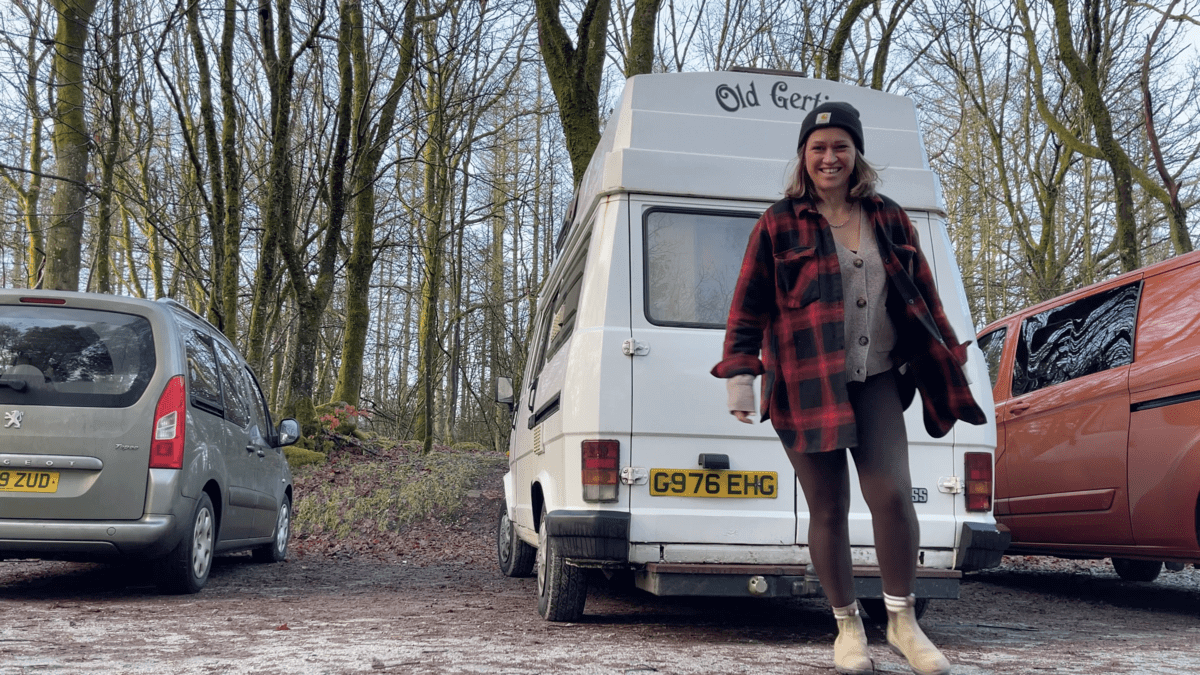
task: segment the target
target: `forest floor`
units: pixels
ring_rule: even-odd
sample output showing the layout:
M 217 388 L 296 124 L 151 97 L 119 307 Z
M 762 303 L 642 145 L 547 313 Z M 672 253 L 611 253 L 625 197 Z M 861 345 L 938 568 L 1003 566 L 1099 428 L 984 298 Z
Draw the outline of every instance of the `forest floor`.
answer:
M 0 561 L 0 675 L 170 673 L 337 674 L 363 673 L 466 674 L 662 674 L 831 675 L 834 624 L 824 599 L 759 600 L 658 597 L 595 577 L 582 621 L 550 624 L 537 616 L 534 580 L 503 577 L 494 560 L 494 524 L 501 502 L 502 462 L 487 461 L 458 508 L 414 520 L 386 537 L 372 532 L 339 538 L 327 533 L 297 534 L 286 563 L 259 565 L 244 554 L 217 557 L 207 588 L 195 596 L 160 596 L 139 567 L 36 561 Z M 965 576 L 959 601 L 933 601 L 921 624 L 962 675 L 991 674 L 1200 673 L 1200 569 L 1166 572 L 1153 584 L 1120 581 L 1107 562 L 1013 556 L 999 568 Z M 905 663 L 887 650 L 881 629 L 869 628 L 878 673 L 908 673 Z M 344 478 L 330 470 L 315 479 L 334 485 Z

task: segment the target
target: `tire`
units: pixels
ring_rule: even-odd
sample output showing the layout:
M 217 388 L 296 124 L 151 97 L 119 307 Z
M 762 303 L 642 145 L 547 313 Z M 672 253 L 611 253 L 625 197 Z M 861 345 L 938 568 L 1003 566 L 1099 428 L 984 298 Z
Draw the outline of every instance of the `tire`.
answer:
M 1111 562 L 1114 569 L 1122 580 L 1137 582 L 1153 582 L 1159 575 L 1164 564 L 1160 561 L 1152 561 L 1118 558 L 1113 557 Z
M 559 538 L 546 535 L 546 510 L 544 506 L 538 532 L 539 546 L 536 553 L 538 603 L 539 614 L 548 621 L 562 622 L 578 620 L 582 616 L 587 594 L 587 571 L 567 564 L 559 549 Z
M 497 559 L 501 571 L 505 576 L 517 578 L 529 576 L 533 570 L 536 562 L 537 550 L 523 541 L 516 535 L 515 527 L 509 519 L 506 504 L 501 502 L 498 518 L 496 535 Z
M 278 509 L 273 541 L 269 544 L 261 546 L 252 550 L 252 561 L 259 563 L 278 563 L 286 560 L 290 535 L 291 509 L 291 499 L 285 496 Z
M 887 621 L 887 611 L 884 602 L 882 598 L 859 598 L 858 601 L 869 623 L 879 625 L 886 625 Z M 918 620 L 922 617 L 928 608 L 929 602 L 929 598 L 916 598 L 914 605 L 914 611 L 915 615 Z
M 190 594 L 199 592 L 206 584 L 212 565 L 217 528 L 213 505 L 207 493 L 201 493 L 191 520 L 191 525 L 183 538 L 173 550 L 157 562 L 156 577 L 157 584 L 162 592 L 178 594 Z

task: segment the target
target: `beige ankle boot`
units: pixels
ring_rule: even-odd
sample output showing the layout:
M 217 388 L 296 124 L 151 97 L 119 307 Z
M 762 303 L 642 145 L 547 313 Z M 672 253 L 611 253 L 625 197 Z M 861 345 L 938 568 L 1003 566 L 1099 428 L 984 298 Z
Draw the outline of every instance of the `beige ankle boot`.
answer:
M 832 608 L 838 627 L 838 633 L 834 646 L 835 671 L 842 675 L 869 675 L 874 672 L 874 664 L 869 655 L 866 635 L 862 620 L 859 614 L 857 601 L 848 606 Z
M 884 593 L 884 601 L 888 614 L 887 641 L 892 650 L 906 659 L 913 672 L 919 675 L 947 675 L 951 672 L 950 663 L 925 635 L 917 621 L 914 609 L 915 598 L 912 594 L 906 597 L 892 596 Z

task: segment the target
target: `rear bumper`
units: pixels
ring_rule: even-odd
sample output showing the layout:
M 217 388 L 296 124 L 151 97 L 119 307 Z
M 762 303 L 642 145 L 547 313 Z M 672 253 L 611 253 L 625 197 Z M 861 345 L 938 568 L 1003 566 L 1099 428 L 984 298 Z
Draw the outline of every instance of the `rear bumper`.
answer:
M 647 563 L 634 574 L 637 587 L 659 596 L 762 597 L 809 597 L 822 596 L 824 592 L 811 565 L 700 564 Z M 961 574 L 958 570 L 930 569 L 918 569 L 913 593 L 919 598 L 958 599 Z M 854 593 L 858 598 L 882 598 L 882 584 L 879 568 L 874 566 L 854 566 Z
M 129 557 L 153 558 L 164 555 L 176 546 L 182 535 L 175 515 L 147 515 L 136 521 L 67 521 L 0 519 L 0 559 L 31 558 L 91 561 L 98 561 Z
M 1002 524 L 964 522 L 960 535 L 955 564 L 955 568 L 965 572 L 986 569 L 998 566 L 1011 541 L 1011 534 L 1008 528 Z

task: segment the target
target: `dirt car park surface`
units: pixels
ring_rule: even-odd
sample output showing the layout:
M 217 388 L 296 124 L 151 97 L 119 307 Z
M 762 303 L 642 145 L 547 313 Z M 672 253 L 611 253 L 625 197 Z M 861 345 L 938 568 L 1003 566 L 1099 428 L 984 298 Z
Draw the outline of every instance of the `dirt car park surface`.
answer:
M 474 497 L 472 516 L 451 524 L 433 522 L 411 528 L 384 548 L 371 543 L 315 549 L 296 539 L 288 562 L 257 566 L 244 554 L 217 558 L 208 586 L 199 595 L 161 596 L 140 568 L 39 561 L 0 561 L 0 675 L 83 673 L 288 674 L 409 673 L 420 674 L 832 674 L 833 621 L 824 599 L 754 600 L 660 598 L 598 576 L 591 587 L 583 621 L 551 624 L 537 616 L 534 579 L 507 579 L 495 568 L 491 528 L 499 501 L 490 490 Z M 921 623 L 961 674 L 1146 673 L 1200 673 L 1200 569 L 1166 572 L 1154 583 L 1123 582 L 1106 562 L 1007 557 L 1002 568 L 966 576 L 959 601 L 933 601 Z M 907 666 L 886 649 L 881 628 L 870 628 L 873 653 L 879 673 L 909 673 Z

